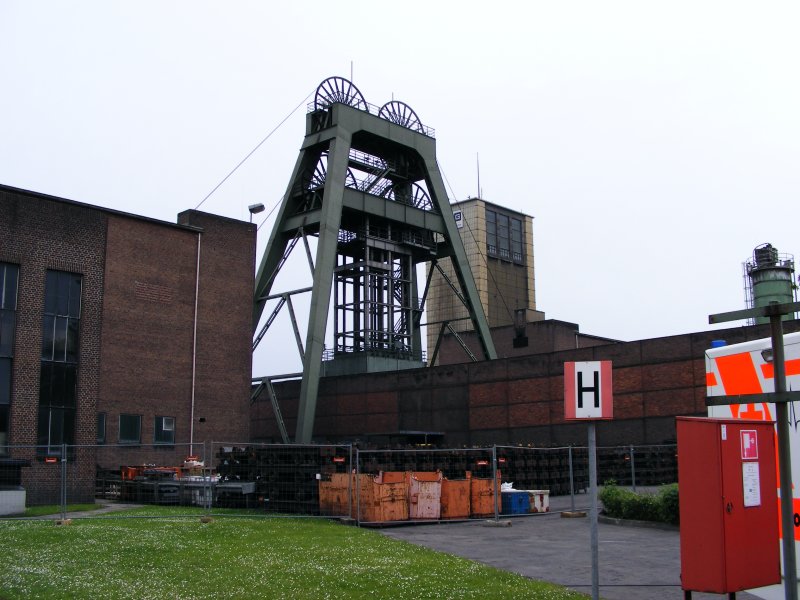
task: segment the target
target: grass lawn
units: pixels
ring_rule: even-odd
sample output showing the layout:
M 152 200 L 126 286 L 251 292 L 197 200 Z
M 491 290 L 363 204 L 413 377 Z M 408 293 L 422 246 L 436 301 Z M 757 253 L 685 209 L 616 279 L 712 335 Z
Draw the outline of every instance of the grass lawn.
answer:
M 0 561 L 0 598 L 134 598 L 138 599 L 243 598 L 297 599 L 310 598 L 482 598 L 516 598 L 577 599 L 587 597 L 550 584 L 537 582 L 473 562 L 390 539 L 377 532 L 317 519 L 290 519 L 216 518 L 210 523 L 201 523 L 198 518 L 140 519 L 101 518 L 76 520 L 69 526 L 57 526 L 51 521 L 0 521 L 0 537 L 3 557 Z M 155 509 L 165 517 L 187 513 L 187 509 L 161 508 Z M 154 506 L 145 511 L 128 511 L 130 515 L 153 515 Z

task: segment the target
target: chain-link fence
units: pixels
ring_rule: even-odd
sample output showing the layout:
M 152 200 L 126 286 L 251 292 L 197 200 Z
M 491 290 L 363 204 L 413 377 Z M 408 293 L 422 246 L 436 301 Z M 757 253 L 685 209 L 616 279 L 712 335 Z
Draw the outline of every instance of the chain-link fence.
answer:
M 65 518 L 73 505 L 83 504 L 94 510 L 69 514 L 75 518 L 95 516 L 100 511 L 138 506 L 137 516 L 160 516 L 159 506 L 187 507 L 185 514 L 242 514 L 264 516 L 281 515 L 348 518 L 362 524 L 391 522 L 483 518 L 508 514 L 547 512 L 550 496 L 574 495 L 588 489 L 588 453 L 586 447 L 535 448 L 502 446 L 457 449 L 415 448 L 384 450 L 363 450 L 351 445 L 300 445 L 209 442 L 191 445 L 148 446 L 114 445 L 82 446 L 9 446 L 6 454 L 0 457 L 0 518 L 19 518 L 33 513 L 32 507 L 50 506 L 49 514 Z M 623 486 L 650 486 L 677 481 L 676 445 L 602 447 L 598 448 L 598 482 L 612 480 Z

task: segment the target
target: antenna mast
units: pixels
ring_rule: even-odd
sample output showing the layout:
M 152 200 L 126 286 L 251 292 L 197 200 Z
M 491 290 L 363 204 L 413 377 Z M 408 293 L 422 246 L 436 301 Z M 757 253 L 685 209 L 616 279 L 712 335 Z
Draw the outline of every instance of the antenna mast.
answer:
M 480 172 L 479 157 L 479 153 L 476 153 L 476 160 L 477 176 L 478 198 L 482 198 L 482 191 L 480 183 Z

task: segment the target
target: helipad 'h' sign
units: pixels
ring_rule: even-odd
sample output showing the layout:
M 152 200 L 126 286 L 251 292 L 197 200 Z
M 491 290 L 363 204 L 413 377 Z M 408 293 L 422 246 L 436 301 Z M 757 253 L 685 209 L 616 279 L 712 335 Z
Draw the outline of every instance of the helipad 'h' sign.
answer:
M 564 362 L 565 391 L 565 419 L 570 420 L 593 419 L 613 419 L 612 374 L 612 361 L 594 361 L 592 362 Z

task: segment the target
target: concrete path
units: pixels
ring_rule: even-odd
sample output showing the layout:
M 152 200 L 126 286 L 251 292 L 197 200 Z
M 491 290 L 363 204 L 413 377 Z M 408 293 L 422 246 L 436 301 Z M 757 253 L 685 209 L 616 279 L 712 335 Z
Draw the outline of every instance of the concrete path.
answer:
M 510 518 L 511 527 L 489 527 L 483 522 L 428 524 L 381 529 L 384 535 L 466 558 L 535 579 L 556 583 L 591 595 L 591 565 L 590 526 L 588 518 L 561 518 L 558 512 Z M 677 529 L 668 530 L 645 527 L 615 525 L 601 522 L 599 527 L 600 596 L 609 600 L 681 600 L 679 534 Z M 570 497 L 551 498 L 551 512 L 570 508 Z M 720 595 L 693 593 L 693 598 L 701 600 L 726 598 Z M 589 499 L 582 493 L 576 503 L 578 509 L 588 507 Z M 736 599 L 745 600 L 756 599 L 754 595 L 739 592 Z
M 88 511 L 66 512 L 65 519 L 74 519 L 91 518 L 130 509 L 141 508 L 146 505 L 129 503 L 121 503 L 104 500 L 96 500 L 97 508 Z M 10 518 L 21 520 L 53 520 L 60 521 L 62 518 L 61 512 L 32 517 L 16 516 L 11 515 Z

